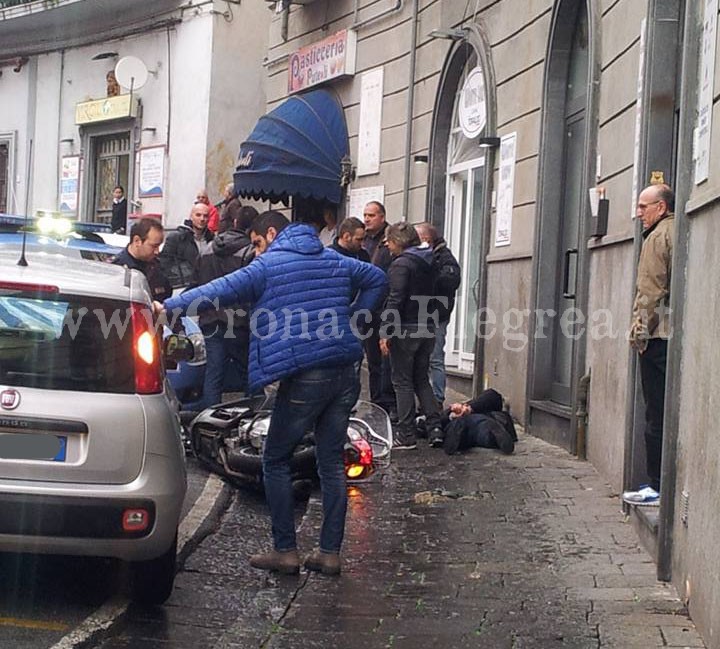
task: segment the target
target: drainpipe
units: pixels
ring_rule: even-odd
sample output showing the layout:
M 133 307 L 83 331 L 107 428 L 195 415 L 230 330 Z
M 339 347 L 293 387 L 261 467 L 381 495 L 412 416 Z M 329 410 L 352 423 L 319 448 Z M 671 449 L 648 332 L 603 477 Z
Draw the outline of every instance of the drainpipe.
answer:
M 355 22 L 351 25 L 351 29 L 356 30 L 387 16 L 402 10 L 403 6 L 403 0 L 396 0 L 396 4 L 392 7 L 366 19 L 358 22 L 357 18 L 359 14 L 359 5 L 358 7 L 359 0 L 356 0 L 355 7 L 355 14 L 354 18 Z M 417 9 L 414 13 L 417 14 Z
M 589 388 L 591 377 L 591 370 L 589 369 L 587 373 L 579 379 L 577 391 L 576 428 L 576 454 L 579 460 L 586 460 L 586 439 L 588 408 L 587 410 Z
M 406 123 L 406 133 L 405 156 L 402 214 L 402 219 L 407 220 L 408 216 L 411 164 L 411 157 L 413 126 L 414 98 L 414 85 L 416 66 L 417 32 L 418 6 L 419 0 L 413 0 L 413 4 L 411 24 L 410 54 L 409 69 L 407 110 Z

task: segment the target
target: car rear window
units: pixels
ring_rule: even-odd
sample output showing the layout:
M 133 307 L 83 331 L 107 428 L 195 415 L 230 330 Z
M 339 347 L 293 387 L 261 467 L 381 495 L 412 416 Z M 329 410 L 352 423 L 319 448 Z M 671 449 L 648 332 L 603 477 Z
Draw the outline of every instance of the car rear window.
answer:
M 134 366 L 132 347 L 132 323 L 128 303 L 116 300 L 56 294 L 27 293 L 0 288 L 0 385 L 89 392 L 135 393 Z

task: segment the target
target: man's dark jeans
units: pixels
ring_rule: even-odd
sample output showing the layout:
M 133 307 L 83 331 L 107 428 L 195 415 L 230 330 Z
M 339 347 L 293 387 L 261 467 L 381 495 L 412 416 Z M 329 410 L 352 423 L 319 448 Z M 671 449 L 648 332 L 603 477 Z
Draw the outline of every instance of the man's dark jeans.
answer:
M 431 388 L 428 376 L 430 357 L 434 347 L 434 335 L 422 337 L 406 332 L 405 338 L 395 337 L 390 339 L 390 357 L 392 368 L 392 377 L 397 400 L 398 419 L 397 430 L 407 433 L 415 433 L 415 397 L 417 396 L 422 412 L 426 417 L 426 427 L 428 431 L 440 426 L 440 409 Z
M 344 366 L 313 369 L 298 373 L 281 381 L 274 406 L 263 456 L 264 482 L 266 497 L 271 513 L 274 548 L 280 551 L 296 549 L 294 514 L 294 501 L 290 467 L 290 460 L 294 450 L 306 432 L 314 430 L 318 474 L 320 478 L 323 509 L 323 520 L 320 537 L 320 551 L 338 553 L 343 540 L 347 500 L 343 453 L 350 413 L 358 398 L 360 386 L 355 365 L 351 363 Z
M 387 411 L 394 410 L 396 401 L 392 380 L 390 359 L 382 355 L 379 346 L 379 336 L 380 322 L 378 318 L 373 318 L 371 333 L 363 342 L 368 368 L 368 387 L 371 402 L 380 406 Z
M 204 336 L 207 356 L 203 392 L 202 405 L 206 408 L 221 402 L 223 391 L 232 391 L 247 392 L 248 386 L 249 330 L 235 330 L 232 337 L 226 337 L 227 325 L 220 322 L 201 327 Z
M 639 357 L 641 375 L 642 389 L 646 407 L 646 425 L 645 432 L 646 454 L 646 462 L 649 485 L 658 492 L 660 488 L 661 464 L 663 436 L 664 406 L 667 354 L 667 340 L 659 339 L 650 339 L 647 348 Z

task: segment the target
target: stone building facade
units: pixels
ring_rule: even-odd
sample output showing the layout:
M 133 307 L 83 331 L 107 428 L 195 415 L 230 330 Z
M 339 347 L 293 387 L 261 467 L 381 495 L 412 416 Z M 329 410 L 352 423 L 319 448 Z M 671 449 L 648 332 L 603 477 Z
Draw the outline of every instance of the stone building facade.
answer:
M 650 182 L 665 181 L 676 189 L 678 227 L 672 293 L 674 332 L 670 347 L 661 507 L 649 515 L 628 512 L 656 560 L 660 579 L 672 579 L 687 599 L 693 617 L 710 646 L 720 646 L 720 551 L 712 540 L 720 535 L 717 498 L 720 487 L 720 438 L 713 416 L 720 352 L 711 337 L 717 317 L 709 279 L 719 273 L 713 247 L 718 240 L 717 129 L 711 130 L 715 101 L 717 1 L 662 0 L 309 0 L 276 3 L 265 70 L 269 110 L 296 93 L 323 87 L 335 94 L 345 116 L 354 175 L 342 213 L 357 216 L 364 200 L 376 197 L 385 203 L 389 222 L 430 220 L 439 227 L 463 266 L 463 282 L 448 338 L 446 361 L 451 373 L 476 391 L 491 385 L 509 398 L 512 412 L 531 432 L 588 458 L 618 492 L 636 486 L 644 475 L 643 407 L 636 359 L 627 342 L 641 227 L 634 215 L 637 193 Z M 353 60 L 339 74 L 333 62 L 323 68 L 326 44 L 348 29 Z

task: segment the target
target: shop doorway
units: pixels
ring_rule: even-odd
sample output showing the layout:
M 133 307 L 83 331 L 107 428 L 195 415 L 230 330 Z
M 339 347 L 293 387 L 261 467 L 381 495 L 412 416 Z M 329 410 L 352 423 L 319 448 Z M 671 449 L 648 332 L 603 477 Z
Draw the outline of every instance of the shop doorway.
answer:
M 484 158 L 462 165 L 456 165 L 448 170 L 448 207 L 445 226 L 446 240 L 457 258 L 462 271 L 462 280 L 456 299 L 456 307 L 450 320 L 446 342 L 446 365 L 462 372 L 471 374 L 474 370 L 476 330 L 475 316 L 479 307 L 479 281 L 481 228 L 484 203 L 485 168 Z
M 476 332 L 478 310 L 484 307 L 486 298 L 487 264 L 491 203 L 490 198 L 493 168 L 491 151 L 480 147 L 480 139 L 496 131 L 495 80 L 489 39 L 478 24 L 471 23 L 463 27 L 465 37 L 451 48 L 443 68 L 434 113 L 431 133 L 427 204 L 428 219 L 434 224 L 458 260 L 462 270 L 461 283 L 448 327 L 445 349 L 445 363 L 448 375 L 458 388 L 469 393 L 475 390 L 483 373 L 484 347 Z
M 113 189 L 118 185 L 124 187 L 127 196 L 130 164 L 130 132 L 97 137 L 94 142 L 95 156 L 93 168 L 95 177 L 92 222 L 110 223 L 112 212 Z

